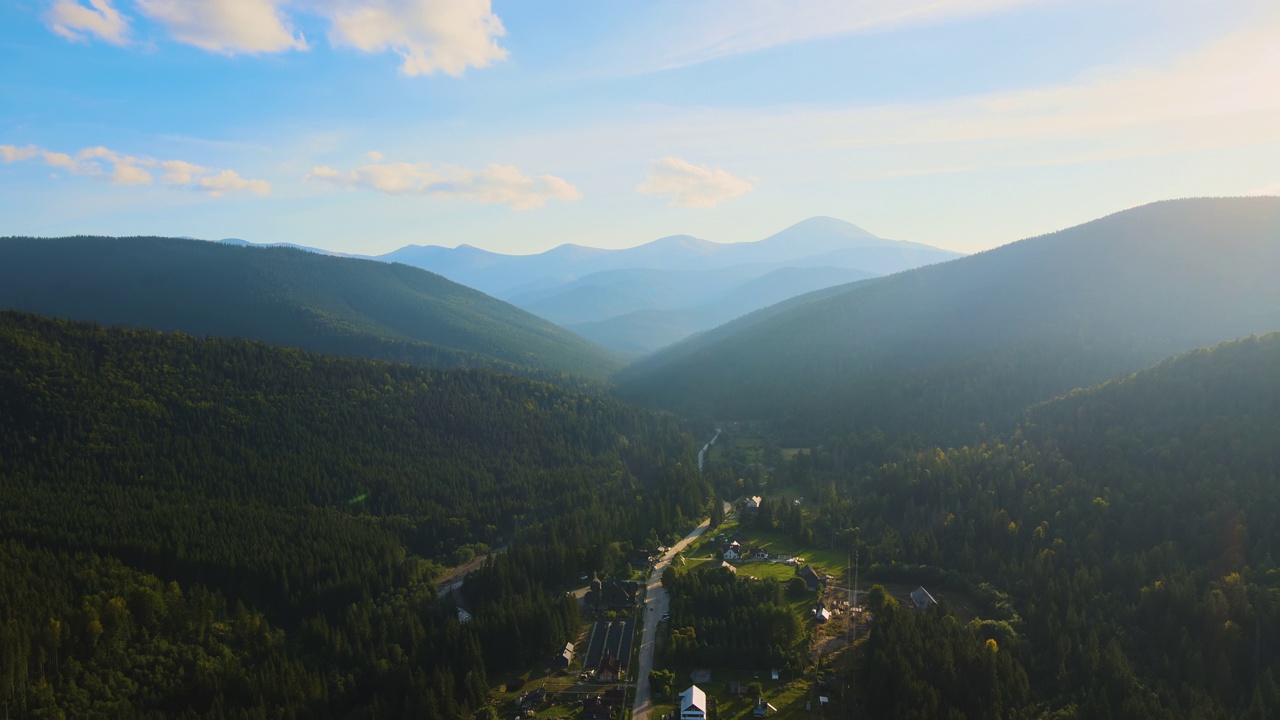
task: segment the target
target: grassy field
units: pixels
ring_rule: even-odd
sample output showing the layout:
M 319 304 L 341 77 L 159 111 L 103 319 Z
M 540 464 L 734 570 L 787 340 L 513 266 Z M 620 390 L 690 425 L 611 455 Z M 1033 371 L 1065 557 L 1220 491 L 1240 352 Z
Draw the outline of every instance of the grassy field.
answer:
M 762 461 L 767 443 L 763 438 L 755 437 L 744 437 L 740 435 L 723 435 L 720 439 L 711 449 L 707 458 L 714 463 L 727 463 L 731 457 L 748 464 Z
M 832 574 L 843 575 L 847 560 L 845 551 L 800 545 L 785 533 L 777 531 L 762 531 L 751 529 L 743 529 L 741 542 L 744 547 L 763 547 L 768 550 L 771 556 L 782 554 L 805 558 L 805 562 Z
M 765 547 L 774 558 L 780 554 L 803 557 L 807 563 L 822 571 L 843 578 L 846 569 L 847 557 L 843 551 L 799 545 L 786 533 L 775 531 L 761 531 L 742 527 L 737 517 L 731 517 L 721 527 L 706 535 L 686 550 L 686 558 L 690 566 L 704 562 L 713 557 L 720 544 L 716 536 L 732 537 L 739 533 L 739 541 L 743 547 Z M 753 561 L 736 563 L 740 572 L 755 577 L 771 577 L 785 580 L 795 574 L 793 566 L 778 563 Z
M 745 562 L 737 565 L 739 576 L 748 576 L 760 579 L 774 579 L 784 583 L 797 575 L 794 566 L 766 561 L 754 561 L 752 562 Z
M 712 556 L 704 556 L 700 557 L 686 557 L 686 561 L 682 568 L 686 570 L 693 570 L 698 568 L 713 561 Z

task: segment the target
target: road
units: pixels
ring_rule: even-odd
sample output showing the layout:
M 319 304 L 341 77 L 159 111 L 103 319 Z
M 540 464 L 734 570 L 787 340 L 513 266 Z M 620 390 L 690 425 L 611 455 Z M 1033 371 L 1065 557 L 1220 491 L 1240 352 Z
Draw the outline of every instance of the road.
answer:
M 705 520 L 693 531 L 665 553 L 656 564 L 647 585 L 645 596 L 645 610 L 642 614 L 643 631 L 635 686 L 636 693 L 631 720 L 647 720 L 652 709 L 649 674 L 652 670 L 657 629 L 660 619 L 669 609 L 669 593 L 661 586 L 661 576 L 674 557 L 708 529 L 710 520 Z M 731 504 L 725 502 L 726 515 L 732 510 Z
M 715 436 L 698 452 L 697 461 L 699 471 L 702 471 L 704 463 L 705 455 L 714 444 L 720 435 L 721 433 L 721 429 L 717 427 Z
M 477 556 L 465 564 L 447 570 L 441 577 L 436 579 L 437 591 L 441 598 L 460 588 L 469 572 L 482 566 L 488 559 L 490 555 L 505 552 L 508 546 L 504 546 L 492 550 L 489 554 Z

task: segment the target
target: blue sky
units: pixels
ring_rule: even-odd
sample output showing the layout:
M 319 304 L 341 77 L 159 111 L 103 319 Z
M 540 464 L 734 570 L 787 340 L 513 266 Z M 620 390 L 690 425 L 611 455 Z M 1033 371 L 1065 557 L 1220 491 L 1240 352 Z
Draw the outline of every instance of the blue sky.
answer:
M 1054 230 L 1148 201 L 1186 196 L 1280 194 L 1280 10 L 1272 0 L 757 0 L 592 2 L 433 0 L 8 0 L 0 15 L 0 234 L 156 234 L 296 243 L 371 255 L 409 244 L 474 245 L 501 252 L 538 252 L 565 242 L 622 248 L 680 232 L 722 242 L 757 240 L 814 214 L 840 217 L 885 236 L 971 252 Z

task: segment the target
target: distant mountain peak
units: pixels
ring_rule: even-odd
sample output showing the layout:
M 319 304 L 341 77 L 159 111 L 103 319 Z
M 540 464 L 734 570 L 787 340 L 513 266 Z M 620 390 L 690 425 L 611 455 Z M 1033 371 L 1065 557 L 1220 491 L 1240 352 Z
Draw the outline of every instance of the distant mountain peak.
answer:
M 789 226 L 781 232 L 796 229 L 818 229 L 841 232 L 854 235 L 875 237 L 872 233 L 853 223 L 837 218 L 829 216 L 813 216 Z

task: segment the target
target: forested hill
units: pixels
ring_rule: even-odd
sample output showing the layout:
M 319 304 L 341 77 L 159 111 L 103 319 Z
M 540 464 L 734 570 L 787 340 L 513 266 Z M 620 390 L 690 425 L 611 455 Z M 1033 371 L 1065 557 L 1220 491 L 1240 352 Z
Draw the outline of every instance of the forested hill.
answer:
M 880 613 L 861 665 L 860 686 L 868 716 L 914 718 L 944 717 L 948 707 L 965 706 L 968 718 L 1254 719 L 1280 715 L 1280 571 L 1276 556 L 1280 530 L 1280 332 L 1195 351 L 1133 375 L 1035 406 L 1014 433 L 973 446 L 902 453 L 895 461 L 871 470 L 841 470 L 834 458 L 847 451 L 838 440 L 815 453 L 806 497 L 831 479 L 830 501 L 807 517 L 817 537 L 841 528 L 859 550 L 871 578 L 926 585 L 941 596 L 978 605 L 981 619 L 964 630 L 937 613 Z M 988 639 L 990 649 L 1016 665 L 1007 677 L 1027 676 L 1029 687 L 994 684 L 995 672 L 969 677 L 949 670 L 995 659 L 980 649 Z
M 1185 491 L 1191 488 L 1189 476 L 1202 475 L 1210 483 L 1198 490 L 1208 493 L 1187 506 L 1189 510 L 1229 489 L 1216 483 L 1254 482 L 1275 485 L 1274 502 L 1257 510 L 1280 517 L 1280 487 L 1275 474 L 1280 471 L 1280 332 L 1199 349 L 1165 361 L 1154 367 L 1095 387 L 1079 390 L 1029 409 L 1021 428 L 1023 435 L 1045 449 L 1059 452 L 1082 472 L 1108 472 L 1121 465 L 1153 482 L 1166 483 Z
M 257 343 L 70 322 L 0 311 L 0 704 L 15 717 L 43 717 L 35 708 L 58 707 L 66 716 L 257 717 L 284 707 L 284 717 L 407 717 L 459 715 L 485 698 L 486 674 L 540 658 L 577 632 L 576 604 L 545 587 L 576 580 L 582 571 L 620 567 L 626 549 L 681 530 L 705 508 L 711 493 L 697 473 L 691 440 L 676 419 L 519 377 L 474 370 L 439 370 L 326 356 Z M 463 629 L 429 584 L 433 562 L 463 559 L 477 546 L 513 542 L 510 565 L 499 562 L 487 571 L 498 578 L 470 595 L 474 620 Z
M 241 337 L 328 353 L 441 367 L 485 367 L 555 379 L 602 379 L 620 363 L 608 351 L 527 312 L 418 268 L 356 259 L 333 257 L 286 248 L 252 247 L 179 239 L 147 237 L 73 237 L 52 239 L 0 238 L 0 307 L 59 317 L 228 337 Z
M 968 441 L 981 437 L 980 423 L 1010 430 L 1027 405 L 1134 370 L 1195 347 L 1280 327 L 1280 198 L 1172 200 L 1136 208 L 1060 232 L 1012 244 L 969 257 L 856 284 L 845 292 L 794 303 L 784 312 L 762 312 L 730 333 L 714 332 L 679 344 L 618 373 L 619 387 L 626 397 L 709 417 L 788 419 L 791 429 L 818 431 L 834 428 L 918 435 L 938 443 Z

